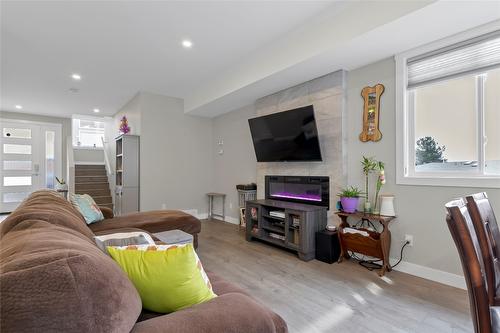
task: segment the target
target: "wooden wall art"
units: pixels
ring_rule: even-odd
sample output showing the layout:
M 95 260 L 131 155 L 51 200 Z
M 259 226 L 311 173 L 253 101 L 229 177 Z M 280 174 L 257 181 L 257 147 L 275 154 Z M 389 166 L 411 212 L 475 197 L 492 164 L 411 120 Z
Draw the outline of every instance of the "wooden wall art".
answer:
M 379 129 L 379 120 L 380 102 L 380 98 L 386 88 L 381 84 L 377 84 L 373 87 L 366 87 L 362 89 L 361 95 L 364 100 L 363 125 L 363 130 L 359 137 L 362 142 L 372 141 L 374 142 L 378 141 L 382 138 L 382 134 Z

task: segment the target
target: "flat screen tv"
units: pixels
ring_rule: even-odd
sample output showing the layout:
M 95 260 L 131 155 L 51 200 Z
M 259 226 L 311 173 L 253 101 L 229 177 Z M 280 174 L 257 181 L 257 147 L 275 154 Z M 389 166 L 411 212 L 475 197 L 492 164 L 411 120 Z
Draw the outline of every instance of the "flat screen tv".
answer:
M 295 161 L 321 161 L 322 159 L 318 138 L 318 134 L 315 119 L 313 105 L 303 107 L 260 117 L 249 119 L 250 129 L 257 160 L 258 162 Z

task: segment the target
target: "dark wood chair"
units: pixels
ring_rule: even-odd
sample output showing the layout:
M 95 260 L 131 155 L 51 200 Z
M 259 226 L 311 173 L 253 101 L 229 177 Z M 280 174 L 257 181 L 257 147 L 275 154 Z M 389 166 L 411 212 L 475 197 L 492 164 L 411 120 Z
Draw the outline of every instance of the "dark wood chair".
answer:
M 460 257 L 469 295 L 470 310 L 474 327 L 476 333 L 483 333 L 500 332 L 500 307 L 490 306 L 487 290 L 483 263 L 479 241 L 476 235 L 473 223 L 468 211 L 467 205 L 465 199 L 457 199 L 446 204 L 446 208 L 448 212 L 446 219 L 449 229 L 458 251 Z
M 467 205 L 479 243 L 485 271 L 487 286 L 489 301 L 490 305 L 500 305 L 500 255 L 498 245 L 500 242 L 500 233 L 496 219 L 493 210 L 485 192 L 471 195 L 466 197 Z

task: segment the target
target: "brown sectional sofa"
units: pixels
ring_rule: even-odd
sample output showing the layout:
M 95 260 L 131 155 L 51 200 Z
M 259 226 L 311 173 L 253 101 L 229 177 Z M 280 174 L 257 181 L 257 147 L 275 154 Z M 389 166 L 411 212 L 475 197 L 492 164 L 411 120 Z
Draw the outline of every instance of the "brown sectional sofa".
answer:
M 177 312 L 165 315 L 142 311 L 141 300 L 133 285 L 115 262 L 97 248 L 93 241 L 94 233 L 85 223 L 82 216 L 66 201 L 53 192 L 41 191 L 33 194 L 0 225 L 0 332 L 167 332 L 171 333 L 222 332 L 287 332 L 286 323 L 278 315 L 259 304 L 238 287 L 229 283 L 212 273 L 208 273 L 215 292 L 219 296 L 212 300 Z M 105 221 L 101 224 L 117 225 L 116 219 L 113 223 Z M 98 233 L 108 233 L 112 229 L 103 229 Z

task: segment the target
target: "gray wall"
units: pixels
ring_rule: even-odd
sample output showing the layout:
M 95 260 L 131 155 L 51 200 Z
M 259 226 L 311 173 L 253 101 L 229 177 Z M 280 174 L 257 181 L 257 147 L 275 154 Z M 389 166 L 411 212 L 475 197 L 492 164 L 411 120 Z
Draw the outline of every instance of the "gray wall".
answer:
M 345 185 L 346 179 L 344 164 L 344 145 L 342 124 L 344 105 L 345 72 L 338 71 L 262 98 L 256 101 L 256 113 L 260 116 L 313 104 L 314 107 L 322 156 L 322 162 L 293 162 L 287 163 L 277 162 L 257 164 L 257 174 L 258 198 L 264 198 L 265 175 L 279 175 L 330 176 L 330 209 L 328 213 L 328 224 L 334 224 L 338 223 L 338 218 L 334 213 L 334 209 L 337 199 L 335 195 Z
M 71 118 L 62 118 L 56 117 L 44 116 L 33 114 L 12 112 L 0 111 L 0 118 L 31 121 L 37 122 L 56 123 L 62 125 L 62 168 L 63 178 L 67 179 L 66 169 L 67 159 L 67 148 L 66 150 L 67 140 L 68 136 L 71 136 L 72 127 L 71 126 Z
M 251 138 L 248 122 L 249 118 L 255 117 L 255 110 L 253 104 L 212 119 L 213 131 L 212 146 L 214 162 L 213 179 L 215 192 L 226 193 L 226 211 L 227 221 L 235 223 L 239 221 L 239 214 L 238 195 L 235 186 L 238 184 L 244 184 L 256 182 L 256 160 Z M 221 204 L 217 201 L 214 205 L 214 210 L 221 211 Z M 219 140 L 223 140 L 223 146 L 218 145 Z M 219 149 L 223 149 L 223 154 L 219 154 Z
M 78 148 L 74 149 L 74 159 L 76 165 L 80 162 L 87 163 L 104 163 L 104 155 L 103 150 L 97 149 L 87 149 Z
M 149 93 L 141 93 L 140 101 L 141 119 L 141 175 L 141 210 L 160 209 L 164 203 L 167 209 L 197 209 L 199 213 L 207 213 L 206 193 L 213 190 L 212 119 L 190 116 L 183 113 L 183 100 Z
M 360 161 L 363 155 L 373 156 L 386 163 L 386 173 L 387 183 L 380 193 L 391 193 L 395 195 L 395 208 L 398 219 L 391 225 L 392 237 L 391 257 L 398 257 L 400 248 L 403 243 L 405 234 L 410 234 L 414 236 L 414 246 L 405 250 L 405 261 L 456 274 L 462 275 L 459 259 L 453 242 L 446 225 L 444 204 L 451 199 L 470 193 L 486 191 L 489 196 L 496 211 L 500 211 L 500 189 L 494 189 L 454 187 L 396 185 L 395 170 L 396 132 L 395 113 L 395 61 L 391 58 L 349 72 L 348 76 L 347 105 L 347 122 L 348 144 L 347 152 L 348 176 L 348 183 L 362 187 L 364 179 L 361 169 Z M 376 143 L 371 142 L 365 143 L 359 141 L 358 136 L 362 129 L 363 100 L 360 94 L 363 87 L 372 86 L 380 82 L 386 87 L 381 99 L 380 128 L 383 135 L 382 140 Z

